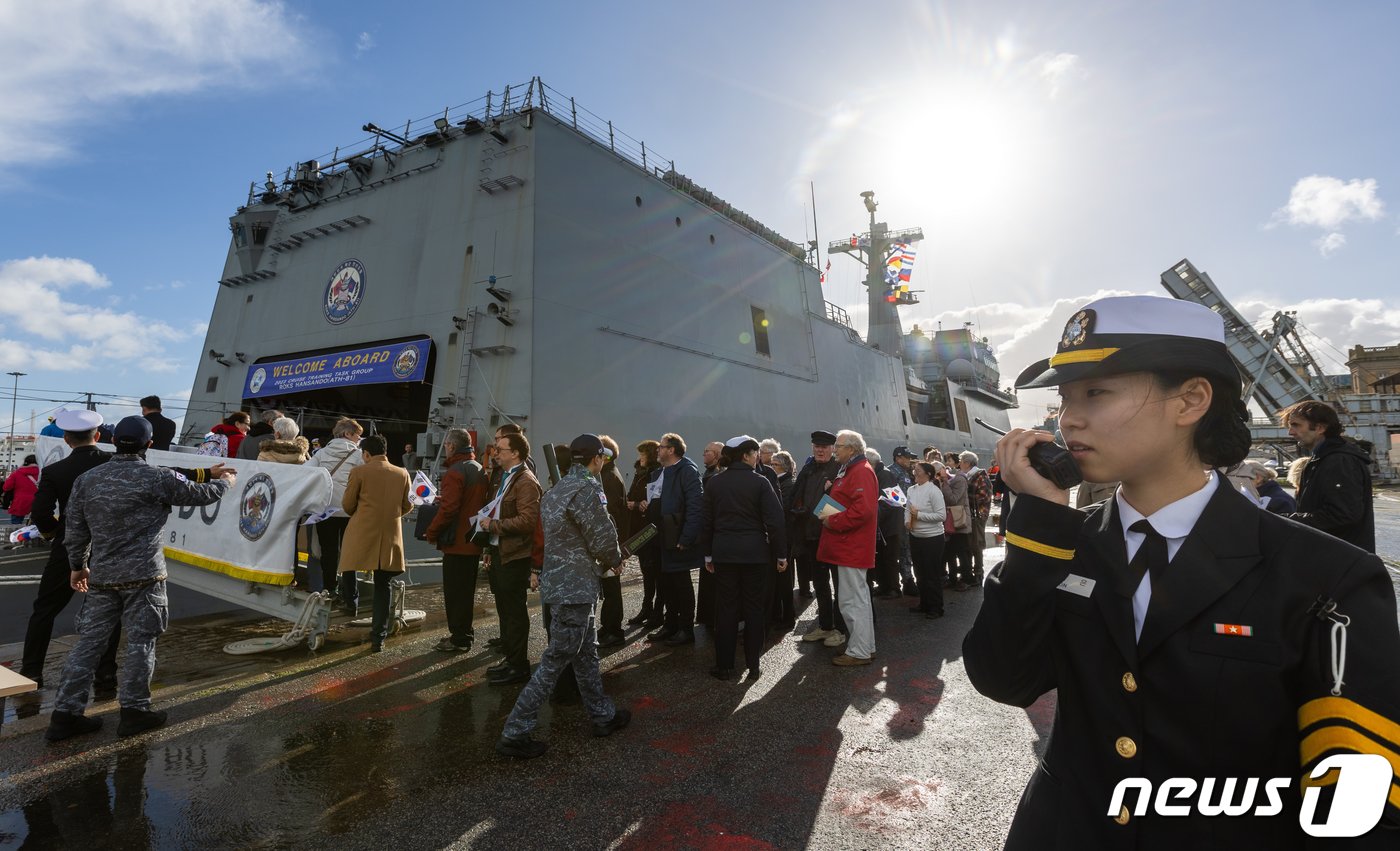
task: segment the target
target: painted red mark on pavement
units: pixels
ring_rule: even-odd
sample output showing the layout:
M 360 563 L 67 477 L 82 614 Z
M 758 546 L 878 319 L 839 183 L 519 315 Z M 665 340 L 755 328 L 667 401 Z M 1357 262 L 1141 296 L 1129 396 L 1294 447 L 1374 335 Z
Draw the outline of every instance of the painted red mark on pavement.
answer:
M 666 703 L 650 695 L 644 695 L 632 701 L 633 709 L 658 710 L 663 710 L 667 708 Z

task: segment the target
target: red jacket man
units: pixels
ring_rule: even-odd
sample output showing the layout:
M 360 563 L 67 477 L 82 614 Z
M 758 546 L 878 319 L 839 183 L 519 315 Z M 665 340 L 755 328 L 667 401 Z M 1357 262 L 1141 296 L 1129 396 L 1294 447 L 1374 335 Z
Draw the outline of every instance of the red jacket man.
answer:
M 864 569 L 873 569 L 875 561 L 879 488 L 875 472 L 865 457 L 861 455 L 852 460 L 837 477 L 828 494 L 830 498 L 844 507 L 844 511 L 827 518 L 820 539 L 817 556 L 818 561 L 836 565 Z
M 856 432 L 844 430 L 836 434 L 835 457 L 843 466 L 827 495 L 845 510 L 826 516 L 817 551 L 818 561 L 834 565 L 837 583 L 837 601 L 848 631 L 845 652 L 833 659 L 833 664 L 840 666 L 868 665 L 875 653 L 872 610 L 866 571 L 874 567 L 878 524 L 879 483 L 875 472 L 865 456 L 866 448 L 862 436 Z M 829 636 L 827 646 L 834 646 Z M 842 633 L 836 633 L 838 644 Z

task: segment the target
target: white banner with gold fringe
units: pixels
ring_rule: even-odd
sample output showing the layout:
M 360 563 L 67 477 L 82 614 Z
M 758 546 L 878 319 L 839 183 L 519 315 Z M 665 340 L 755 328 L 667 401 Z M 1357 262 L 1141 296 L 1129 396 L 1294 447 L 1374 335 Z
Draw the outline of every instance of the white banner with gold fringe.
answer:
M 238 472 L 237 484 L 217 503 L 205 507 L 174 506 L 162 533 L 166 559 L 251 582 L 282 586 L 292 584 L 297 555 L 296 533 L 301 517 L 325 509 L 333 494 L 333 484 L 325 468 L 281 464 L 148 450 L 147 461 L 156 466 L 179 468 L 206 468 L 221 462 Z M 62 438 L 40 436 L 36 449 L 42 467 L 67 456 L 70 450 Z M 104 451 L 113 452 L 111 445 L 100 446 Z

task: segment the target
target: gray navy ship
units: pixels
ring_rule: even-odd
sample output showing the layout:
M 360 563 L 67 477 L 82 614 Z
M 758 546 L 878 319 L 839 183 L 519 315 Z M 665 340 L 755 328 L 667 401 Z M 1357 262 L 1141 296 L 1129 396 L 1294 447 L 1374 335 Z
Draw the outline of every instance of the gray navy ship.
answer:
M 897 308 L 917 302 L 907 282 L 889 274 L 889 254 L 923 236 L 876 222 L 873 193 L 865 194 L 871 230 L 829 246 L 866 264 L 871 324 L 862 337 L 844 309 L 823 299 L 816 243 L 797 244 L 729 205 L 649 149 L 536 79 L 391 131 L 366 123 L 366 140 L 256 182 L 230 222 L 232 237 L 192 394 L 185 438 L 198 439 L 224 411 L 278 408 L 301 420 L 306 435 L 326 435 L 337 416 L 354 416 L 388 437 L 394 458 L 409 443 L 425 458 L 438 454 L 443 430 L 458 425 L 486 435 L 503 422 L 519 422 L 534 441 L 566 442 L 582 430 L 613 434 L 624 447 L 675 430 L 695 445 L 741 432 L 777 438 L 803 458 L 812 428 L 855 428 L 887 456 L 894 445 L 989 452 L 997 437 L 974 419 L 1005 428 L 1016 395 L 1002 387 L 994 351 L 968 328 L 903 333 Z

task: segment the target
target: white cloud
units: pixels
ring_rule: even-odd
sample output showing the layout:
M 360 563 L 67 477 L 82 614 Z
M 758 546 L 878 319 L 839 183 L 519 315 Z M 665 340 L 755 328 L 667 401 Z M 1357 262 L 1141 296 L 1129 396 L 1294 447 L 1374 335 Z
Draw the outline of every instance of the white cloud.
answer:
M 1274 312 L 1282 310 L 1297 311 L 1296 319 L 1304 328 L 1301 336 L 1326 373 L 1339 374 L 1349 371 L 1344 366 L 1347 350 L 1353 346 L 1386 346 L 1400 343 L 1400 300 L 1341 298 L 1310 299 L 1289 303 L 1252 298 L 1232 302 L 1240 314 L 1258 328 L 1270 325 Z
M 261 86 L 294 72 L 315 53 L 305 46 L 296 19 L 276 0 L 227 0 L 193 3 L 182 0 L 46 0 L 41 4 L 0 2 L 0 104 L 0 167 L 47 161 L 66 154 L 73 144 L 73 128 L 107 117 L 127 101 L 158 96 L 188 94 L 208 88 Z
M 1345 245 L 1346 241 L 1346 237 L 1342 234 L 1338 232 L 1332 232 L 1317 240 L 1315 244 L 1324 257 L 1328 256 Z
M 355 47 L 355 54 L 356 58 L 361 56 L 376 46 L 376 42 L 372 35 L 368 32 L 361 32 L 357 39 Z
M 1343 181 L 1331 176 L 1311 175 L 1297 181 L 1292 188 L 1288 202 L 1274 213 L 1274 221 L 1300 226 L 1315 226 L 1328 231 L 1336 231 L 1344 224 L 1355 221 L 1374 221 L 1384 216 L 1384 204 L 1377 194 L 1377 181 L 1372 178 Z
M 1039 77 L 1048 85 L 1051 98 L 1057 96 L 1064 86 L 1085 76 L 1085 72 L 1079 56 L 1075 54 L 1062 52 L 1057 54 L 1045 54 L 1036 59 Z
M 75 258 L 53 258 L 45 256 L 0 262 L 0 302 L 16 308 L 0 317 L 0 371 L 19 370 L 83 371 L 107 364 L 129 364 L 144 372 L 163 372 L 177 370 L 179 364 L 164 353 L 163 344 L 185 340 L 191 335 L 165 323 L 129 312 L 120 312 L 88 303 L 92 291 L 108 288 L 111 283 L 89 263 Z

